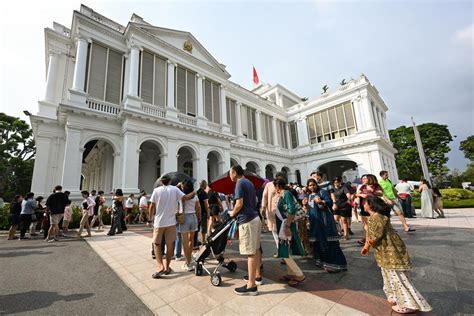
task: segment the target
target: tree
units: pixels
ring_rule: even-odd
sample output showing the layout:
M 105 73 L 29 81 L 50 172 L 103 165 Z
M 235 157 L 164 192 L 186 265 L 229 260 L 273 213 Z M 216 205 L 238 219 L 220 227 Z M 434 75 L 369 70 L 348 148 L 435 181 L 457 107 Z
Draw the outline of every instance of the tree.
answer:
M 15 117 L 9 116 L 0 112 L 0 196 L 7 201 L 11 200 L 15 194 L 24 194 L 30 190 L 32 176 L 33 170 L 34 158 L 36 150 L 32 130 L 26 122 Z
M 446 155 L 450 150 L 448 145 L 452 141 L 452 137 L 447 126 L 434 123 L 426 123 L 417 126 L 419 132 L 428 166 L 429 171 L 433 178 L 438 179 L 445 177 L 449 169 L 445 166 L 448 159 Z M 395 156 L 398 172 L 400 178 L 407 178 L 413 180 L 421 179 L 423 175 L 414 134 L 413 127 L 401 126 L 397 128 L 389 131 L 390 138 L 394 146 L 398 152 Z
M 464 152 L 464 154 L 466 158 L 472 161 L 474 161 L 474 135 L 472 135 L 463 141 L 461 141 L 459 149 Z

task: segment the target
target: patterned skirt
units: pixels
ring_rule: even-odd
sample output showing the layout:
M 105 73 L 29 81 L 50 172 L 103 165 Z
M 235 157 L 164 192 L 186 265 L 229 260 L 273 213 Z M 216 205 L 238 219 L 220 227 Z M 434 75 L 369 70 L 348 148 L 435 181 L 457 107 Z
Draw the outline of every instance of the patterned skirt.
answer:
M 393 301 L 401 308 L 405 308 L 427 312 L 432 310 L 432 308 L 411 282 L 407 274 L 407 271 L 394 270 L 381 268 L 383 279 L 383 289 L 389 301 Z

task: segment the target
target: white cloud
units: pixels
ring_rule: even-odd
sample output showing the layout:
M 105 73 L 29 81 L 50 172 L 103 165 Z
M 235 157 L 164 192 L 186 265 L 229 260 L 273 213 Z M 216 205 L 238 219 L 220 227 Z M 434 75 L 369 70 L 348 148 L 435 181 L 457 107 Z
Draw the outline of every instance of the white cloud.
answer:
M 453 38 L 456 42 L 471 46 L 471 48 L 474 43 L 474 23 L 464 28 L 459 30 L 454 33 Z

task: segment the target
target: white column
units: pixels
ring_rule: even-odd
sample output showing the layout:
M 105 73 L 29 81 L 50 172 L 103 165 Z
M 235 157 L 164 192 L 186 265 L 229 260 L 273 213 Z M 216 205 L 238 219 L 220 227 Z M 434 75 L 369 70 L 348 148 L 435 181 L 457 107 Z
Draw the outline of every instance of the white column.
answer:
M 261 112 L 262 111 L 258 110 L 256 112 L 256 126 L 257 138 L 258 146 L 264 146 L 263 138 L 262 136 L 263 134 L 261 120 Z
M 289 129 L 289 124 L 287 121 L 284 125 L 287 142 L 287 145 L 288 149 L 291 149 L 291 139 Z
M 84 92 L 85 78 L 87 63 L 88 41 L 82 37 L 78 37 L 77 39 L 75 64 L 73 82 L 72 89 L 76 91 Z
M 362 131 L 367 129 L 366 128 L 365 123 L 363 117 L 364 117 L 363 113 L 364 113 L 362 106 L 361 99 L 362 98 L 358 97 L 354 99 L 353 98 L 352 103 L 353 107 L 355 116 L 355 120 L 357 129 L 358 132 Z
M 276 146 L 280 146 L 278 137 L 277 128 L 277 120 L 274 116 L 272 119 L 272 130 L 274 142 L 275 147 Z
M 134 132 L 126 130 L 123 136 L 123 149 L 122 172 L 122 190 L 127 193 L 139 193 L 138 184 L 138 176 L 139 154 L 139 150 L 137 146 L 138 134 Z
M 128 83 L 127 92 L 124 101 L 125 108 L 126 107 L 136 108 L 141 109 L 141 101 L 138 96 L 139 69 L 140 65 L 140 48 L 132 44 L 130 47 L 130 51 L 128 61 L 129 59 L 129 68 Z
M 207 150 L 207 146 L 203 145 L 199 145 L 199 152 L 197 153 L 198 157 L 197 156 L 193 162 L 193 174 L 198 183 L 200 182 L 198 181 L 204 180 L 209 181 L 208 176 L 207 169 L 208 171 Z
M 64 190 L 68 190 L 74 195 L 79 195 L 80 180 L 81 176 L 82 160 L 82 155 L 85 148 L 80 148 L 81 134 L 81 130 L 72 128 L 70 127 L 66 127 L 66 142 L 64 160 L 64 165 L 62 181 L 62 185 Z
M 226 97 L 226 87 L 223 85 L 221 85 L 220 94 L 220 102 L 221 112 L 220 110 L 221 116 L 221 131 L 225 133 L 230 133 L 230 126 L 228 121 L 227 120 L 227 116 Z
M 377 118 L 379 123 L 379 127 L 380 133 L 382 136 L 385 136 L 385 129 L 383 123 L 382 116 L 381 118 L 381 113 L 379 109 L 376 110 L 377 114 Z
M 177 156 L 177 146 L 176 139 L 171 138 L 167 138 L 167 153 L 164 157 L 164 163 L 161 169 L 162 169 L 161 172 L 164 173 L 175 171 L 177 171 L 178 167 Z
M 240 102 L 236 102 L 236 133 L 239 141 L 244 141 L 244 139 L 242 133 L 241 113 L 241 109 L 242 103 Z
M 198 126 L 206 126 L 206 124 L 207 118 L 205 117 L 204 110 L 204 101 L 203 84 L 205 77 L 199 74 L 197 74 L 197 122 Z
M 58 68 L 60 53 L 56 52 L 52 50 L 49 50 L 49 62 L 48 67 L 46 87 L 45 96 L 45 101 L 52 102 L 54 102 L 56 98 L 55 99 L 56 93 L 56 84 L 58 80 L 57 76 L 58 72 Z
M 228 150 L 224 150 L 224 154 L 223 158 L 224 164 L 222 165 L 223 169 L 222 173 L 223 173 L 229 170 L 231 166 L 230 162 L 231 158 L 231 153 L 229 148 Z
M 36 193 L 38 195 L 44 195 L 50 192 L 52 188 L 48 187 L 46 181 L 48 170 L 50 149 L 51 144 L 50 139 L 46 137 L 36 136 L 35 138 L 36 150 L 31 188 L 31 191 Z
M 121 165 L 122 160 L 121 153 L 117 151 L 113 153 L 113 163 L 112 184 L 112 189 L 122 188 L 123 187 L 121 175 L 121 171 L 122 163 Z
M 371 130 L 375 128 L 375 122 L 373 113 L 371 105 L 369 100 L 366 95 L 365 97 L 362 97 L 360 101 L 361 107 L 363 110 L 363 115 L 365 123 L 365 130 Z
M 140 63 L 139 58 L 140 48 L 136 46 L 131 46 L 130 49 L 130 59 L 129 57 L 130 63 L 130 73 L 128 89 L 128 95 L 136 97 L 137 95 L 138 97 L 139 66 L 140 68 L 139 61 Z
M 178 118 L 178 112 L 175 106 L 175 69 L 177 65 L 174 61 L 168 60 L 167 62 L 168 66 L 167 77 L 167 106 L 166 117 L 173 120 L 177 120 Z
M 304 146 L 309 144 L 308 132 L 307 127 L 306 117 L 303 117 L 297 120 L 297 126 L 298 136 L 299 146 Z
M 100 170 L 101 172 L 99 165 L 95 170 L 95 180 L 93 190 L 94 188 L 97 192 L 98 191 L 103 189 L 99 186 L 101 185 L 100 180 Z

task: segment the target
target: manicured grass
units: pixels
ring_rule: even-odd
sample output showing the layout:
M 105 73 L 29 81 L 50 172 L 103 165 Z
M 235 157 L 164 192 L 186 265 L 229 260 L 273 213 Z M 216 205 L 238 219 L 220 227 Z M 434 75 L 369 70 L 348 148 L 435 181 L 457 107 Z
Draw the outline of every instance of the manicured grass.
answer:
M 443 200 L 443 204 L 445 209 L 454 208 L 474 208 L 474 199 L 463 199 L 461 200 L 453 201 L 447 200 Z M 420 200 L 415 200 L 414 199 L 413 204 L 417 209 L 421 208 L 421 204 Z

